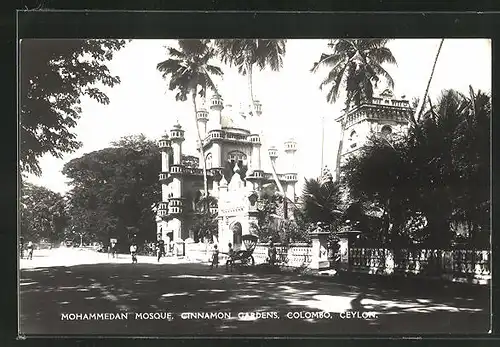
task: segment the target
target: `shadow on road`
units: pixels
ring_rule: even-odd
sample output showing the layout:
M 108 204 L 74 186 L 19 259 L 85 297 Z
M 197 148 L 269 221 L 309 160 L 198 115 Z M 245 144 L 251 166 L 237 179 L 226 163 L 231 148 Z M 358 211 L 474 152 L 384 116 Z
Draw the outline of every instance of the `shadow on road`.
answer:
M 211 270 L 198 264 L 159 265 L 155 264 L 101 264 L 34 268 L 21 271 L 21 331 L 26 334 L 47 334 L 70 335 L 74 334 L 137 335 L 320 335 L 378 333 L 395 334 L 422 333 L 485 333 L 489 326 L 489 292 L 487 288 L 454 287 L 437 291 L 418 287 L 397 288 L 393 285 L 341 279 L 320 279 L 287 274 L 248 274 L 228 273 L 222 268 Z M 130 313 L 127 320 L 98 321 L 94 320 L 61 320 L 62 313 L 116 313 L 121 311 Z M 231 319 L 182 319 L 182 312 L 231 312 Z M 159 312 L 174 312 L 174 320 L 137 320 L 134 313 Z M 239 312 L 277 312 L 279 319 L 253 319 L 249 316 L 238 317 Z M 368 319 L 357 317 L 342 318 L 346 311 L 376 314 Z M 331 318 L 305 317 L 303 312 L 321 312 L 331 312 Z

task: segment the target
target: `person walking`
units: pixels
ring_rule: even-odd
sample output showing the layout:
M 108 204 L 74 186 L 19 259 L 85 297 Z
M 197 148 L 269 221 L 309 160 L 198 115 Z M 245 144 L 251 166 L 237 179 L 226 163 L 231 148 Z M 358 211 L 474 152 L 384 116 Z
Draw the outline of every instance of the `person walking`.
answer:
M 132 263 L 135 264 L 137 263 L 137 246 L 134 242 L 130 247 L 130 251 L 132 259 Z
M 32 260 L 33 254 L 34 246 L 32 242 L 33 241 L 29 241 L 27 246 L 28 254 L 27 259 Z
M 228 254 L 227 252 L 228 258 L 226 262 L 226 271 L 230 270 L 232 273 L 234 260 L 233 261 L 234 253 L 235 253 L 231 243 L 229 243 L 228 246 Z
M 116 256 L 117 251 L 116 248 L 116 243 L 112 243 L 111 246 L 111 250 L 112 258 L 115 258 Z
M 159 239 L 157 242 L 156 246 L 157 250 L 157 261 L 159 262 L 161 257 L 165 255 L 164 239 Z
M 212 263 L 211 261 L 210 269 L 213 269 L 214 265 L 217 269 L 218 268 L 219 260 L 219 253 L 218 246 L 216 245 L 214 245 L 214 247 L 212 255 Z
M 268 251 L 268 259 L 269 265 L 274 266 L 276 265 L 277 252 L 272 241 L 270 241 Z

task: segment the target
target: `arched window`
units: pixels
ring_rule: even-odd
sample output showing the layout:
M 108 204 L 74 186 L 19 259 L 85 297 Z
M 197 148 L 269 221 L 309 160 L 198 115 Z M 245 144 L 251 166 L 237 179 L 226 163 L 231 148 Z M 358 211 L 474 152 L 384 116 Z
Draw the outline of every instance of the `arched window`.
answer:
M 208 155 L 207 153 L 206 160 L 206 169 L 211 169 L 212 167 L 212 155 L 210 152 Z
M 384 138 L 388 138 L 392 134 L 392 130 L 391 126 L 387 125 L 384 125 L 381 130 L 381 134 Z
M 349 137 L 349 145 L 352 149 L 353 148 L 357 146 L 357 139 L 358 135 L 357 135 L 356 131 L 352 130 Z
M 233 164 L 238 163 L 239 166 L 241 167 L 247 164 L 247 156 L 243 153 L 239 151 L 233 151 L 229 153 L 228 153 L 227 161 Z

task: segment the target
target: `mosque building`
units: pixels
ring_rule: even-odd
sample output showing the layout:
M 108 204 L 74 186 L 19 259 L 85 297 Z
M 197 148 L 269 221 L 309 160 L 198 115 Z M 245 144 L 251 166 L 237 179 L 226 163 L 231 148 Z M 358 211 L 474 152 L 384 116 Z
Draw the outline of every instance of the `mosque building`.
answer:
M 272 173 L 264 171 L 261 137 L 262 131 L 261 121 L 262 113 L 262 104 L 255 100 L 256 115 L 241 110 L 235 111 L 229 103 L 225 105 L 221 96 L 216 93 L 210 100 L 209 111 L 202 107 L 197 110 L 197 120 L 202 140 L 203 151 L 205 155 L 209 195 L 216 198 L 217 203 L 211 205 L 211 210 L 218 213 L 218 242 L 223 252 L 229 242 L 233 243 L 235 249 L 242 247 L 241 236 L 253 232 L 252 226 L 257 220 L 257 210 L 256 201 L 260 190 L 264 185 L 274 182 Z M 157 211 L 157 234 L 166 244 L 181 242 L 189 238 L 197 239 L 190 228 L 196 203 L 200 198 L 204 189 L 203 174 L 203 160 L 199 159 L 196 166 L 188 164 L 184 159 L 183 146 L 185 130 L 177 123 L 159 142 L 162 159 L 162 170 L 159 176 L 162 189 L 162 200 Z M 279 150 L 275 147 L 270 147 L 267 154 L 273 163 L 279 180 L 288 198 L 295 202 L 296 193 L 297 173 L 295 162 L 296 142 L 292 138 L 284 143 L 284 156 L 283 165 L 276 167 Z

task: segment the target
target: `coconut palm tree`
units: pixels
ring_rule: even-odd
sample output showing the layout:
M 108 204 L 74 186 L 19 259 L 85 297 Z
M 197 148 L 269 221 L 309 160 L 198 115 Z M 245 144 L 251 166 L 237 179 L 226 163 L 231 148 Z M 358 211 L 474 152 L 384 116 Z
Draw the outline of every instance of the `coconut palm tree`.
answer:
M 311 72 L 315 73 L 319 72 L 321 68 L 328 68 L 329 72 L 320 85 L 320 90 L 329 85 L 329 90 L 327 94 L 327 101 L 335 104 L 343 88 L 346 93 L 346 111 L 350 108 L 352 104 L 358 105 L 365 101 L 370 102 L 373 96 L 373 87 L 378 85 L 380 77 L 384 78 L 389 88 L 394 88 L 394 82 L 392 78 L 382 65 L 386 63 L 391 64 L 397 64 L 395 59 L 389 48 L 385 47 L 390 40 L 388 39 L 337 39 L 329 41 L 328 46 L 331 52 L 322 54 L 319 60 L 313 66 Z M 344 130 L 344 126 L 342 126 L 339 146 L 337 156 L 337 180 L 339 176 L 340 157 L 343 144 Z
M 218 54 L 222 62 L 231 66 L 235 66 L 240 74 L 247 77 L 248 97 L 251 110 L 253 117 L 257 116 L 253 91 L 253 71 L 255 66 L 261 70 L 268 68 L 274 71 L 278 71 L 283 65 L 283 60 L 286 50 L 286 40 L 268 39 L 217 39 L 214 43 L 218 49 Z M 280 193 L 285 196 L 284 190 L 279 181 L 274 166 L 271 160 L 271 166 L 274 180 Z
M 424 109 L 425 101 L 427 97 L 429 89 L 434 73 L 438 58 L 440 54 L 444 40 L 445 39 L 441 39 L 436 55 L 429 79 L 424 93 L 423 96 L 415 110 L 415 113 L 412 120 L 412 124 L 415 125 L 419 122 Z
M 324 182 L 320 179 L 306 179 L 303 189 L 301 201 L 302 207 L 302 212 L 308 221 L 314 223 L 321 222 L 330 225 L 338 224 L 342 216 L 340 210 L 342 206 L 342 201 L 340 187 L 338 183 L 332 181 Z
M 172 47 L 167 47 L 168 53 L 168 58 L 157 65 L 157 69 L 162 73 L 163 78 L 169 81 L 168 86 L 169 90 L 176 91 L 176 101 L 185 101 L 190 97 L 192 101 L 194 113 L 193 113 L 200 145 L 199 149 L 202 159 L 205 196 L 208 196 L 208 187 L 206 167 L 206 161 L 203 148 L 203 142 L 197 120 L 197 108 L 196 99 L 198 95 L 204 99 L 207 89 L 216 90 L 212 76 L 221 76 L 223 73 L 219 67 L 209 64 L 211 60 L 216 57 L 216 53 L 214 49 L 210 44 L 210 40 L 178 40 L 179 49 Z

